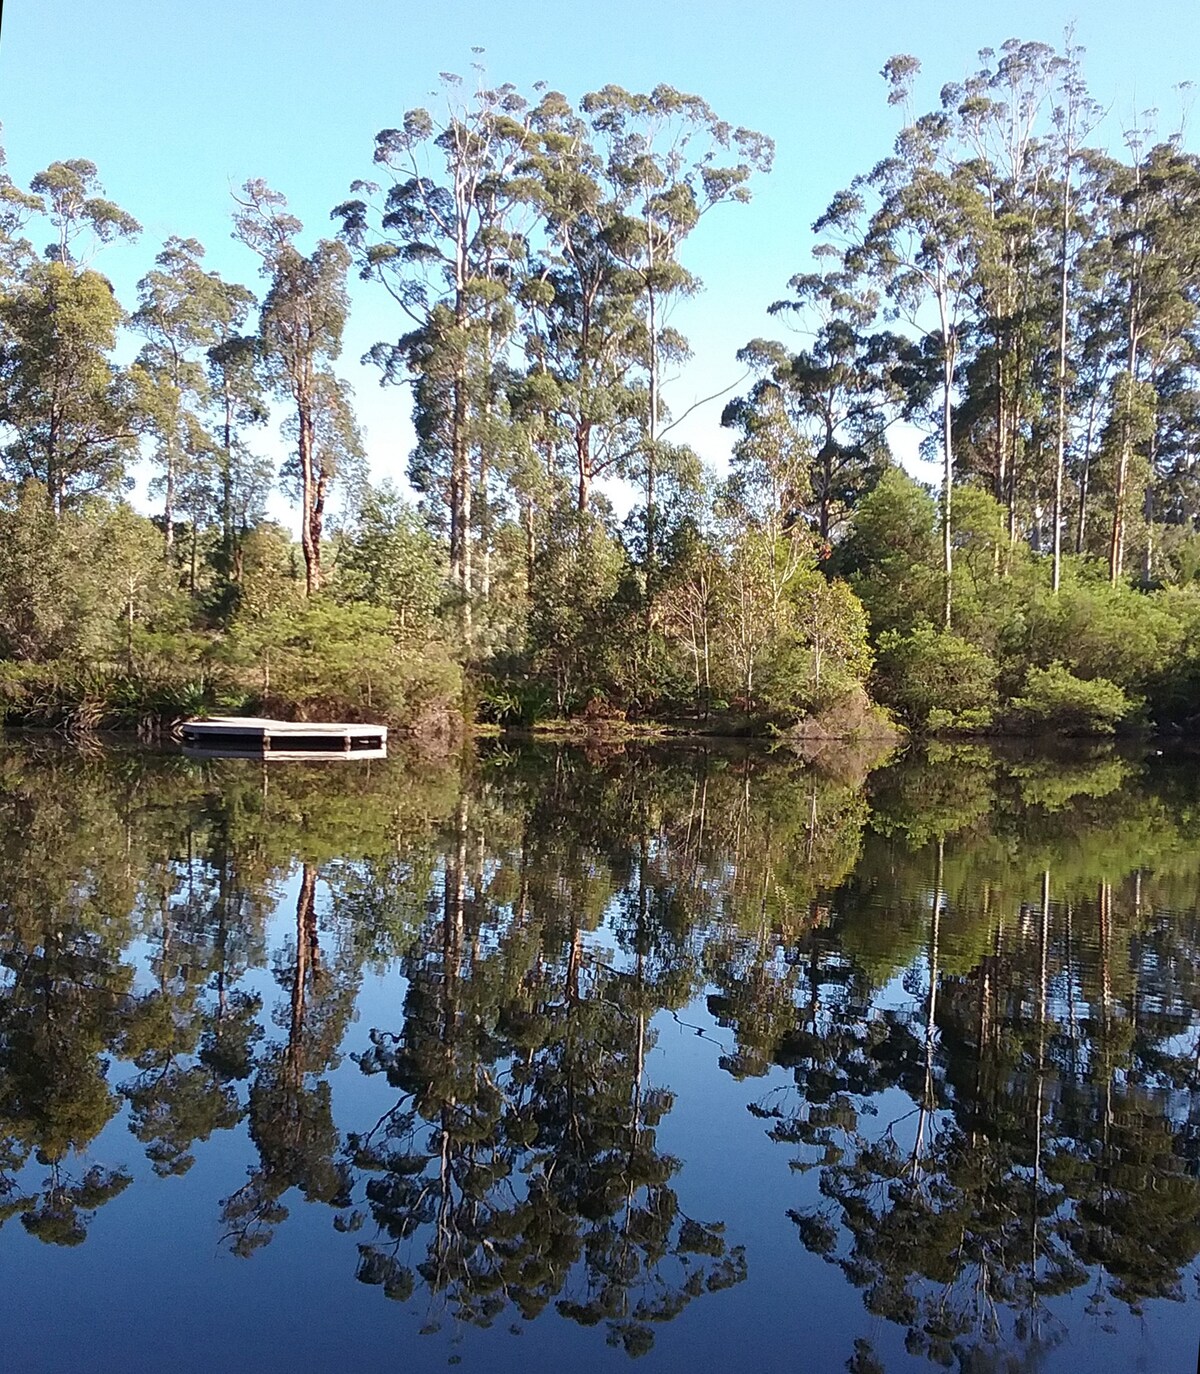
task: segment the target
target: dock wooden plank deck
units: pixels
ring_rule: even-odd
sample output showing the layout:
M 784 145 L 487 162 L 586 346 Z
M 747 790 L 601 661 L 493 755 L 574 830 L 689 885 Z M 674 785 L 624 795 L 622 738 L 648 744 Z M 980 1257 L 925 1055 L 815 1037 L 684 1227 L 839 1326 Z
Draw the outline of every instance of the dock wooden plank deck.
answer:
M 266 718 L 229 716 L 186 720 L 180 728 L 183 744 L 189 751 L 225 755 L 259 755 L 276 758 L 353 757 L 386 757 L 387 726 L 339 722 L 291 722 Z

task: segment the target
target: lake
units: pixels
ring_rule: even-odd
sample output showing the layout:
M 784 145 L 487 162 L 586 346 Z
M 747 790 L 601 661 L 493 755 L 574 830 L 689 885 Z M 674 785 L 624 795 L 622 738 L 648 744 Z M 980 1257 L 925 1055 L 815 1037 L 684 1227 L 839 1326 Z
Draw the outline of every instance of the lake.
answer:
M 1194 1371 L 1200 1327 L 1200 775 L 1194 757 L 1168 750 L 998 751 L 974 744 L 912 749 L 885 767 L 833 753 L 814 767 L 788 754 L 706 747 L 481 747 L 467 759 L 290 764 L 12 741 L 0 746 L 0 1275 L 9 1315 L 5 1366 L 22 1371 L 614 1370 L 916 1371 Z

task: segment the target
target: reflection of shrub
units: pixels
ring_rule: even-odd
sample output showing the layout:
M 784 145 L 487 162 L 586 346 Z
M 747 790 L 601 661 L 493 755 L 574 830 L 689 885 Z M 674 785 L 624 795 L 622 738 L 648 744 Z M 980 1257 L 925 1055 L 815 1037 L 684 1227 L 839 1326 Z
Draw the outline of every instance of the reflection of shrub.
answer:
M 1033 730 L 1045 730 L 1071 734 L 1111 734 L 1117 725 L 1131 716 L 1136 706 L 1118 686 L 1104 678 L 1080 679 L 1058 662 L 1045 669 L 1034 667 L 1029 670 L 1024 695 L 1011 703 L 1017 722 Z
M 967 640 L 952 633 L 936 631 L 924 623 L 910 633 L 886 632 L 880 636 L 876 675 L 878 697 L 901 713 L 912 726 L 925 729 L 984 729 L 989 725 L 996 702 L 996 665 L 990 655 Z

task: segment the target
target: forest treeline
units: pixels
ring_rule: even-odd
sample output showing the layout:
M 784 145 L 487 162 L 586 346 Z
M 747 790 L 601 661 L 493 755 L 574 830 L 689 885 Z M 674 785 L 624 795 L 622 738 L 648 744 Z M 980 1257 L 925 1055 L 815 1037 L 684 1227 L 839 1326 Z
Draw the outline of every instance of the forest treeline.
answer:
M 679 722 L 694 728 L 845 735 L 882 728 L 881 707 L 915 730 L 1106 732 L 1140 724 L 1188 728 L 1199 695 L 1200 159 L 1146 115 L 1115 132 L 1087 91 L 1079 48 L 1010 41 L 920 114 L 918 61 L 893 57 L 883 71 L 899 129 L 892 149 L 833 198 L 781 299 L 767 306 L 774 331 L 737 351 L 745 378 L 721 414 L 734 446 L 721 475 L 679 439 L 669 382 L 690 351 L 673 318 L 702 285 L 686 263 L 708 213 L 738 215 L 774 156 L 767 136 L 726 123 L 702 99 L 661 86 L 644 95 L 609 86 L 579 99 L 445 77 L 437 109 L 415 109 L 346 158 L 352 181 L 323 238 L 304 228 L 279 190 L 252 179 L 233 198 L 233 232 L 259 270 L 254 288 L 209 270 L 197 240 L 168 238 L 125 303 L 102 272 L 101 248 L 140 230 L 84 159 L 53 163 L 25 186 L 0 178 L 0 690 L 7 719 L 72 725 L 149 724 L 208 709 L 382 717 L 419 729 L 452 729 L 460 717 L 526 727 L 553 718 Z M 366 378 L 402 388 L 415 425 L 407 500 L 392 484 L 370 485 L 342 347 L 353 276 L 394 323 L 363 360 Z M 930 491 L 896 462 L 896 437 L 918 432 L 943 476 Z M 154 517 L 139 515 L 124 497 L 137 462 L 153 463 Z M 285 529 L 265 513 L 276 483 L 296 503 L 295 527 Z M 265 426 L 281 424 L 288 457 L 276 472 Z
M 974 743 L 938 744 L 868 777 L 830 777 L 787 757 L 706 749 L 486 750 L 474 757 L 365 766 L 352 796 L 309 769 L 98 750 L 5 748 L 0 762 L 0 1220 L 4 1241 L 74 1246 L 121 1227 L 122 1191 L 154 1192 L 158 1205 L 212 1218 L 202 1238 L 249 1260 L 312 1205 L 350 1276 L 423 1315 L 422 1330 L 519 1324 L 553 1312 L 636 1356 L 689 1304 L 754 1275 L 756 1258 L 719 1214 L 747 1188 L 863 1292 L 875 1340 L 885 1317 L 939 1364 L 977 1369 L 998 1351 L 1033 1351 L 1072 1292 L 1099 1326 L 1156 1298 L 1183 1297 L 1200 1244 L 1198 817 L 1194 768 L 1106 752 L 1000 756 Z M 705 1014 L 720 1033 L 703 1044 L 710 1081 L 730 1076 L 751 1088 L 744 1105 L 714 1092 L 697 1139 L 677 1120 L 670 1053 L 651 1056 L 658 1029 Z M 688 1215 L 687 1161 L 713 1150 L 712 1114 L 749 1109 L 764 1133 L 758 1153 L 732 1128 L 702 1215 Z M 791 1176 L 760 1167 L 775 1146 L 796 1161 Z M 677 1088 L 685 1103 L 703 1083 L 693 1062 Z M 358 997 L 386 976 L 393 995 Z

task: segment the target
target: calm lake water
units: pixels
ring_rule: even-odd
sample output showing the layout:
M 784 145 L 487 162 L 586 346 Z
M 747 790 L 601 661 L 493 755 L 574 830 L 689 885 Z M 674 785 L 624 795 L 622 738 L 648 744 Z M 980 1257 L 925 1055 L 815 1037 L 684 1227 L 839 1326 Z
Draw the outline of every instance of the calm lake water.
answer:
M 614 1370 L 890 1371 L 1194 1371 L 1200 1327 L 1200 774 L 1191 758 L 1117 753 L 1001 754 L 973 746 L 917 751 L 882 769 L 835 756 L 816 769 L 788 756 L 693 750 L 486 749 L 468 762 L 272 764 L 0 744 L 0 1289 L 5 1297 L 4 1368 L 32 1371 Z

